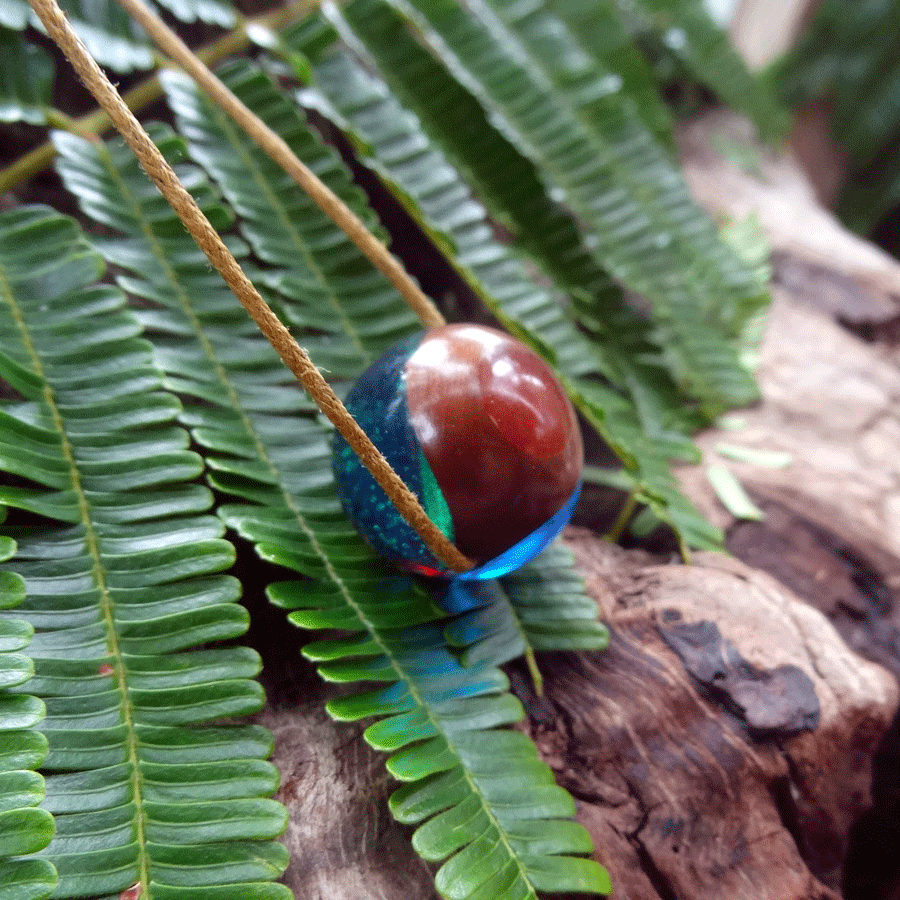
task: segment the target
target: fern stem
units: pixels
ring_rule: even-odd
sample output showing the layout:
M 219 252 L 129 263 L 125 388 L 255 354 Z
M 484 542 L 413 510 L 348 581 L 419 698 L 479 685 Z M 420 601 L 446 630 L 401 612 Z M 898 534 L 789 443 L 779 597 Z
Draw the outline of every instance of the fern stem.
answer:
M 81 131 L 78 120 L 59 109 L 55 108 L 50 108 L 46 110 L 46 121 L 48 126 L 84 136 L 84 132 Z
M 612 543 L 617 543 L 621 538 L 623 533 L 637 506 L 637 499 L 636 492 L 632 491 L 628 495 L 622 508 L 615 522 L 605 536 L 605 539 Z
M 293 152 L 284 140 L 233 94 L 167 25 L 141 0 L 118 0 L 119 4 L 137 21 L 160 50 L 184 71 L 238 124 L 271 159 L 290 175 L 319 208 L 343 231 L 378 270 L 387 277 L 427 328 L 445 324 L 443 316 L 382 242 L 376 238 L 350 208 L 327 187 Z
M 524 654 L 524 658 L 531 677 L 535 693 L 539 697 L 543 697 L 543 678 L 538 665 L 534 651 L 530 646 L 526 646 Z
M 428 516 L 415 495 L 403 482 L 346 409 L 303 349 L 296 342 L 253 285 L 190 194 L 183 186 L 166 160 L 72 29 L 55 0 L 28 0 L 51 37 L 60 47 L 99 104 L 105 111 L 189 232 L 279 354 L 319 407 L 347 441 L 411 527 L 420 535 L 434 555 L 453 572 L 467 571 L 473 565 L 446 537 Z
M 254 26 L 277 29 L 293 21 L 310 10 L 315 4 L 315 0 L 297 0 L 292 3 L 263 15 L 242 22 L 232 31 L 197 51 L 197 57 L 209 66 L 225 57 L 244 51 L 249 45 L 248 29 Z M 56 154 L 54 144 L 48 140 L 0 171 L 0 194 L 13 189 L 47 168 Z M 100 109 L 80 117 L 68 117 L 50 120 L 47 124 L 84 137 L 99 137 L 113 127 L 111 120 L 104 110 Z M 132 111 L 138 111 L 161 97 L 163 92 L 159 78 L 154 74 L 123 94 L 122 98 Z

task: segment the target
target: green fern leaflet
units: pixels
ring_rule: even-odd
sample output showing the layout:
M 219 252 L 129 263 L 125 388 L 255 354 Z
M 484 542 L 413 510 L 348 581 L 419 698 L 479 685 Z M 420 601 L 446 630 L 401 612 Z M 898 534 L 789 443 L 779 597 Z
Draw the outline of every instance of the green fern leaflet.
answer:
M 36 727 L 44 716 L 46 707 L 39 699 L 25 692 L 34 671 L 34 663 L 26 653 L 34 631 L 33 627 L 24 619 L 0 617 L 0 900 L 39 900 L 52 892 L 57 879 L 56 870 L 46 859 L 25 858 L 45 848 L 53 836 L 54 824 L 50 813 L 38 807 L 45 795 L 44 780 L 35 770 L 46 757 L 49 744 Z M 0 573 L 0 610 L 9 610 L 23 601 L 26 593 L 24 580 L 14 572 L 4 571 Z M 16 544 L 10 537 L 0 537 L 0 562 L 6 562 L 16 553 Z
M 35 632 L 28 649 L 35 673 L 25 687 L 44 701 L 48 715 L 37 726 L 48 741 L 43 809 L 53 814 L 56 834 L 37 862 L 52 864 L 60 875 L 53 897 L 102 898 L 138 884 L 145 900 L 191 897 L 285 899 L 287 890 L 272 884 L 287 864 L 285 848 L 270 841 L 285 828 L 285 809 L 268 798 L 278 786 L 278 772 L 266 761 L 272 741 L 262 729 L 240 726 L 195 727 L 211 720 L 254 712 L 263 703 L 257 654 L 245 649 L 191 648 L 243 634 L 248 624 L 236 580 L 219 573 L 234 560 L 219 520 L 206 514 L 212 499 L 208 490 L 192 483 L 203 470 L 200 457 L 186 449 L 189 435 L 173 423 L 181 407 L 163 390 L 149 350 L 120 290 L 97 283 L 103 263 L 87 246 L 73 222 L 44 209 L 25 209 L 0 216 L 0 373 L 21 399 L 5 400 L 0 411 L 0 455 L 5 470 L 20 479 L 0 489 L 0 501 L 31 515 L 5 528 L 19 546 L 4 567 L 24 579 L 24 598 L 12 612 L 0 612 L 0 624 L 23 618 Z

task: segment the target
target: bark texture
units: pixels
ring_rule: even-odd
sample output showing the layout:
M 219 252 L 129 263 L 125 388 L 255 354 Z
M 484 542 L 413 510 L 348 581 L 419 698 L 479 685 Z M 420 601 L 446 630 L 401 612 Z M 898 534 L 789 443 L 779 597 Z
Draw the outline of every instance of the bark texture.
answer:
M 836 898 L 850 827 L 870 802 L 870 766 L 874 748 L 889 725 L 898 696 L 894 679 L 881 667 L 867 663 L 850 650 L 827 619 L 771 577 L 724 556 L 700 553 L 692 565 L 655 565 L 597 542 L 592 534 L 572 530 L 567 536 L 594 594 L 603 598 L 615 638 L 608 653 L 575 657 L 559 654 L 547 666 L 547 700 L 530 709 L 529 729 L 564 784 L 582 801 L 579 816 L 593 834 L 616 887 L 614 896 L 644 900 Z
M 767 329 L 760 372 L 763 403 L 740 414 L 740 425 L 700 436 L 706 459 L 732 468 L 767 514 L 763 522 L 736 522 L 718 502 L 700 466 L 680 472 L 687 492 L 726 531 L 735 557 L 700 553 L 688 566 L 609 546 L 584 529 L 569 529 L 565 535 L 613 633 L 611 647 L 604 654 L 548 654 L 540 658 L 546 693 L 537 699 L 514 666 L 510 673 L 529 714 L 523 726 L 578 804 L 578 817 L 589 830 L 621 900 L 875 900 L 889 897 L 900 815 L 900 740 L 891 725 L 898 701 L 900 622 L 895 603 L 900 587 L 900 375 L 891 331 L 899 321 L 900 266 L 845 231 L 817 204 L 812 189 L 791 160 L 759 153 L 758 174 L 749 176 L 712 148 L 750 142 L 742 120 L 720 114 L 691 125 L 682 135 L 685 169 L 695 194 L 716 215 L 757 214 L 775 251 L 775 306 Z M 260 718 L 276 735 L 275 761 L 284 773 L 280 796 L 292 813 L 287 837 L 293 859 L 285 879 L 300 900 L 432 900 L 432 872 L 411 850 L 408 830 L 392 822 L 385 803 L 394 785 L 356 726 L 330 722 L 321 707 L 336 689 L 325 685 L 288 650 L 288 664 L 269 668 L 272 702 Z M 721 444 L 788 454 L 782 467 L 769 467 L 736 461 Z

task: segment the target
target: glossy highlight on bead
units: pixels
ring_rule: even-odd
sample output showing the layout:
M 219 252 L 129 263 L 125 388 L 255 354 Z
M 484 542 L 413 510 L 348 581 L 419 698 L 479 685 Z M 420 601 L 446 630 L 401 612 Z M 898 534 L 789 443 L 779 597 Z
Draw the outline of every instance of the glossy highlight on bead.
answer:
M 345 400 L 348 409 L 413 492 L 442 532 L 478 567 L 466 577 L 495 577 L 520 566 L 550 542 L 570 517 L 580 485 L 583 454 L 578 422 L 567 396 L 548 366 L 527 347 L 499 330 L 468 324 L 441 326 L 397 344 L 361 376 Z M 403 519 L 340 435 L 335 435 L 333 465 L 338 493 L 347 515 L 375 550 L 408 570 L 430 575 L 449 575 Z

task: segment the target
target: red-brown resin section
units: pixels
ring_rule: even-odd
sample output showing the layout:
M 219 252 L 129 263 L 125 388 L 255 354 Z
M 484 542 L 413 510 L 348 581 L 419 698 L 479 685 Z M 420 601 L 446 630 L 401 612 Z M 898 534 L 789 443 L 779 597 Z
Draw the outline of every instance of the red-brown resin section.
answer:
M 583 459 L 582 443 L 576 416 L 559 382 L 543 360 L 517 340 L 495 329 L 467 324 L 442 326 L 428 332 L 404 368 L 410 422 L 452 514 L 457 548 L 479 563 L 493 558 L 541 526 L 565 504 L 579 483 Z

